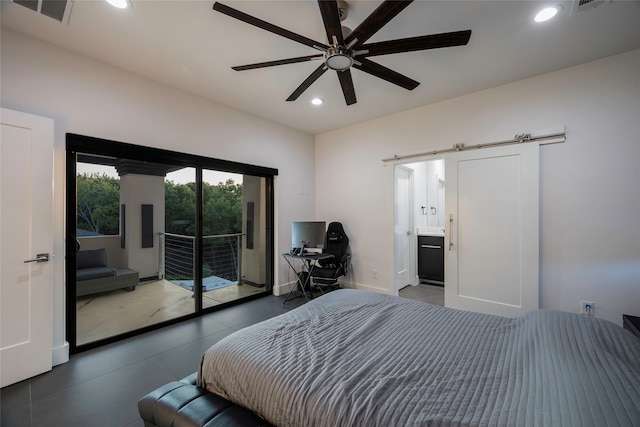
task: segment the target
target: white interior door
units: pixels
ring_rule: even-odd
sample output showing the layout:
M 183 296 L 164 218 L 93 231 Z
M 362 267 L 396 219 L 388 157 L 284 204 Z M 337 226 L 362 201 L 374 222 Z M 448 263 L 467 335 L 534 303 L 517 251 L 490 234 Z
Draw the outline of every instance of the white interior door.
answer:
M 44 260 L 52 256 L 53 240 L 53 120 L 3 109 L 1 114 L 0 157 L 0 278 L 0 386 L 6 386 L 52 369 L 52 309 L 53 263 Z
M 413 200 L 412 169 L 396 164 L 394 173 L 395 183 L 395 252 L 395 288 L 396 292 L 406 286 L 412 284 L 414 275 L 413 258 L 415 251 L 411 250 L 416 247 L 412 244 L 413 238 L 413 234 L 412 230 L 413 226 L 412 214 Z
M 538 308 L 539 280 L 539 237 L 538 230 L 539 208 L 539 146 L 533 142 L 502 147 L 460 152 L 447 157 L 445 161 L 447 229 L 445 251 L 445 306 L 454 308 L 513 317 Z

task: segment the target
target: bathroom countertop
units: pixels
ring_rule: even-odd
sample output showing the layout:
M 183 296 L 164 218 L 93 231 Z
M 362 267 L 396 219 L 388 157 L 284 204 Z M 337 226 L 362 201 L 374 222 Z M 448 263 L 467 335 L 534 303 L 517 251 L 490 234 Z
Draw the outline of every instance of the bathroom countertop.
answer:
M 444 228 L 440 227 L 417 227 L 416 232 L 417 236 L 433 236 L 444 237 Z

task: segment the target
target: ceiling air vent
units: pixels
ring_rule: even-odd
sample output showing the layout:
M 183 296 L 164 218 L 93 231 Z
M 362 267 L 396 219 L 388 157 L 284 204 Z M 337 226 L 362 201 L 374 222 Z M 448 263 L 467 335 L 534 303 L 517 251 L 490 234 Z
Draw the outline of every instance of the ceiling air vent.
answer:
M 599 6 L 603 4 L 611 3 L 612 0 L 573 0 L 572 9 L 571 15 L 573 15 L 577 13 L 589 10 Z
M 13 0 L 13 3 L 21 5 L 36 12 L 59 21 L 59 22 L 68 24 L 73 4 L 73 0 Z

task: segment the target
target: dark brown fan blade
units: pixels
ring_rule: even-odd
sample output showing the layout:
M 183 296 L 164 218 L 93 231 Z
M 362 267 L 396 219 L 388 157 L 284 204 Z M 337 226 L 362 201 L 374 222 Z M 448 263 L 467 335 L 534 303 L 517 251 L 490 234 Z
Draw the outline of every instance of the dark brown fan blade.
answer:
M 360 56 L 366 57 L 423 50 L 464 45 L 468 44 L 471 34 L 471 30 L 460 31 L 400 39 L 367 44 L 363 45 L 360 49 L 369 51 Z
M 361 65 L 354 63 L 353 67 L 360 70 L 402 87 L 408 90 L 414 90 L 420 83 L 405 76 L 392 70 L 365 58 L 357 58 Z
M 294 101 L 309 87 L 327 70 L 327 68 L 324 63 L 323 63 L 287 98 L 287 101 Z
M 262 29 L 289 39 L 316 49 L 319 48 L 326 49 L 329 47 L 323 43 L 320 43 L 277 26 L 249 15 L 218 2 L 214 2 L 213 9 L 226 15 Z
M 347 105 L 351 105 L 357 102 L 351 73 L 348 69 L 344 71 L 336 71 L 339 79 L 345 99 Z
M 325 28 L 329 44 L 333 44 L 333 36 L 335 36 L 339 45 L 343 45 L 342 27 L 340 21 L 338 8 L 336 0 L 318 0 L 318 3 Z
M 414 0 L 404 0 L 400 1 L 396 0 L 387 0 L 379 6 L 357 27 L 353 30 L 351 34 L 346 37 L 345 41 L 345 45 L 351 43 L 354 39 L 358 40 L 353 47 L 356 49 L 363 44 L 378 31 L 392 19 L 409 5 Z
M 303 62 L 319 59 L 323 59 L 325 57 L 321 54 L 317 55 L 312 55 L 278 60 L 265 62 L 232 67 L 233 70 L 238 71 L 242 71 L 261 68 Z

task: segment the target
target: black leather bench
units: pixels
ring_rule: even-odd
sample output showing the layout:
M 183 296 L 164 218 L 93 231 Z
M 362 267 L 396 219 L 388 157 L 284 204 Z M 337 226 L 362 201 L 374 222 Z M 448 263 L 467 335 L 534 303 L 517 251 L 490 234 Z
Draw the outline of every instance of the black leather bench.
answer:
M 273 427 L 262 418 L 250 411 L 222 397 L 196 386 L 196 375 L 195 373 L 179 381 L 174 381 L 164 385 L 148 394 L 139 400 L 138 407 L 140 415 L 146 427 L 253 427 Z

